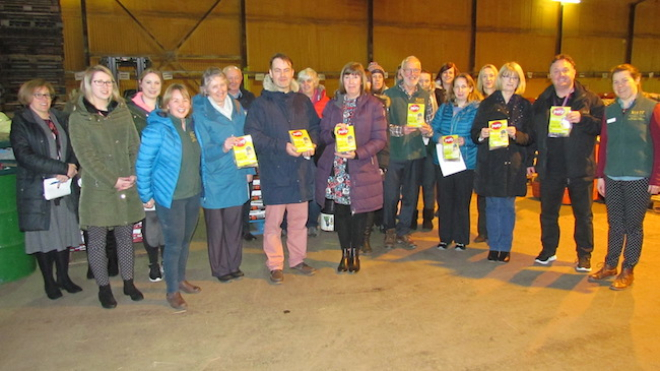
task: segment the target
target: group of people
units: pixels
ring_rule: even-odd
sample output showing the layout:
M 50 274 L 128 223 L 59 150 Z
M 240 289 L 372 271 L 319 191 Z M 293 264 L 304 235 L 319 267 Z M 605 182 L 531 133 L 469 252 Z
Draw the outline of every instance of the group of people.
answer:
M 416 227 L 419 190 L 422 185 L 436 195 L 423 205 L 424 229 L 434 217 L 434 200 L 438 206 L 438 249 L 464 251 L 470 241 L 470 207 L 473 191 L 477 194 L 479 216 L 477 241 L 489 243 L 488 261 L 510 261 L 515 221 L 515 198 L 526 195 L 527 174 L 537 173 L 541 184 L 541 251 L 534 261 L 544 266 L 555 260 L 559 242 L 559 210 L 564 189 L 568 188 L 575 221 L 576 271 L 589 273 L 594 246 L 592 212 L 594 179 L 599 193 L 606 197 L 609 227 L 606 263 L 588 279 L 595 281 L 617 276 L 610 288 L 620 290 L 630 286 L 641 253 L 644 215 L 651 195 L 660 192 L 660 106 L 642 93 L 639 70 L 628 64 L 616 66 L 611 73 L 616 100 L 608 106 L 576 80 L 576 64 L 568 54 L 555 56 L 548 71 L 552 83 L 532 104 L 522 96 L 526 86 L 524 70 L 516 62 L 483 66 L 475 80 L 451 63 L 443 65 L 433 86 L 430 75 L 414 55 L 403 59 L 394 87 L 384 86 L 385 69 L 373 61 L 367 68 L 353 61 L 341 68 L 338 91 L 329 99 L 312 69 L 302 70 L 296 82 L 291 58 L 278 53 L 271 58 L 261 95 L 256 98 L 241 86 L 242 75 L 238 67 L 210 68 L 203 73 L 200 93 L 192 98 L 184 85 L 171 83 L 160 98 L 163 82 L 160 72 L 147 69 L 139 80 L 140 91 L 125 102 L 111 72 L 103 66 L 88 67 L 68 117 L 51 107 L 54 90 L 50 83 L 39 79 L 24 83 L 18 95 L 24 107 L 14 115 L 10 138 L 18 164 L 17 189 L 20 229 L 26 232 L 26 253 L 34 254 L 44 278 L 46 295 L 52 299 L 83 290 L 68 277 L 69 247 L 81 244 L 80 228 L 86 231 L 89 266 L 99 287 L 98 298 L 104 309 L 117 306 L 109 281 L 106 247 L 109 232 L 114 236 L 125 295 L 137 302 L 145 297 L 134 284 L 133 224 L 143 220 L 143 237 L 149 260 L 149 280 L 166 282 L 166 300 L 176 310 L 188 307 L 181 293 L 194 294 L 202 290 L 185 279 L 190 242 L 202 207 L 207 230 L 208 252 L 212 275 L 222 283 L 241 278 L 242 240 L 254 239 L 246 223 L 254 168 L 236 167 L 232 151 L 243 135 L 251 135 L 257 154 L 265 215 L 263 243 L 270 283 L 279 284 L 284 280 L 283 222 L 285 226 L 289 269 L 304 275 L 313 275 L 316 269 L 306 263 L 307 239 L 316 228 L 319 210 L 333 210 L 341 255 L 337 272 L 359 272 L 360 254 L 372 252 L 369 239 L 374 223 L 385 231 L 384 248 L 416 249 L 411 233 Z M 70 194 L 50 200 L 44 199 L 44 179 L 52 179 L 70 188 Z M 290 138 L 290 132 L 304 130 L 315 146 L 299 149 Z M 350 131 L 355 139 L 352 147 L 339 149 L 338 137 Z M 624 259 L 620 274 L 617 266 L 623 252 Z

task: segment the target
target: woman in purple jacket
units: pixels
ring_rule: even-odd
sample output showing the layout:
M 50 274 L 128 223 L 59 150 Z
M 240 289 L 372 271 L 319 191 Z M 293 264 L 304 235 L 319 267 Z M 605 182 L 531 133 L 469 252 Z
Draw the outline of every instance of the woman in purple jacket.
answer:
M 351 62 L 343 66 L 338 92 L 335 97 L 324 109 L 319 141 L 326 146 L 318 162 L 318 169 L 316 177 L 316 201 L 322 205 L 327 201 L 334 202 L 335 224 L 342 250 L 342 258 L 337 268 L 338 272 L 358 272 L 360 268 L 359 249 L 362 246 L 367 213 L 382 208 L 383 196 L 382 180 L 376 155 L 386 144 L 386 120 L 383 106 L 378 99 L 366 93 L 366 76 L 362 64 Z M 335 131 L 348 129 L 353 126 L 356 150 L 337 152 Z

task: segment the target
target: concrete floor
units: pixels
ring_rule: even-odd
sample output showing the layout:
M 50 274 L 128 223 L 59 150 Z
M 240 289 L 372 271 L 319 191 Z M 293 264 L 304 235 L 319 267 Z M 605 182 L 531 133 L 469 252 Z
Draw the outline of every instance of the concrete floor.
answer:
M 436 250 L 437 231 L 415 234 L 420 247 L 413 251 L 381 249 L 383 234 L 375 233 L 372 239 L 376 253 L 362 259 L 362 271 L 355 275 L 337 274 L 335 268 L 339 258 L 335 233 L 325 233 L 309 241 L 308 262 L 319 269 L 314 277 L 299 276 L 285 269 L 284 285 L 269 285 L 260 240 L 245 244 L 243 267 L 247 277 L 225 285 L 211 278 L 204 243 L 194 242 L 188 267 L 188 278 L 204 289 L 199 295 L 184 295 L 190 307 L 185 313 L 172 310 L 164 300 L 164 282 L 150 283 L 147 279 L 147 258 L 137 246 L 136 282 L 147 298 L 136 304 L 121 293 L 121 279 L 112 279 L 119 306 L 111 311 L 100 307 L 94 282 L 85 278 L 84 253 L 75 253 L 71 276 L 85 291 L 53 301 L 45 297 L 39 272 L 24 279 L 0 286 L 0 370 L 601 370 L 660 370 L 660 301 L 658 291 L 660 276 L 653 273 L 660 264 L 658 248 L 660 215 L 647 212 L 645 250 L 636 271 L 636 283 L 627 291 L 613 292 L 607 286 L 587 282 L 586 275 L 575 273 L 570 208 L 563 207 L 561 221 L 564 232 L 557 262 L 547 268 L 532 263 L 539 250 L 538 200 L 526 198 L 519 200 L 512 261 L 508 264 L 486 262 L 487 245 L 471 244 L 466 252 Z M 607 227 L 605 205 L 594 204 L 596 247 L 593 259 L 595 268 L 605 256 Z

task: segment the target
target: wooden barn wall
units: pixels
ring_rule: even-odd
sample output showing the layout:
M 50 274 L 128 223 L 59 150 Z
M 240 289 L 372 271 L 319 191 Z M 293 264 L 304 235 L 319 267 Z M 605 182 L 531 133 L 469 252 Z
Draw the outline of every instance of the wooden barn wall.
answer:
M 228 64 L 243 66 L 249 78 L 247 86 L 258 94 L 262 88 L 255 75 L 267 72 L 269 58 L 276 52 L 286 52 L 294 61 L 296 71 L 310 66 L 327 77 L 324 83 L 331 94 L 337 88 L 337 76 L 342 66 L 350 60 L 368 64 L 368 0 L 293 0 L 287 1 L 245 0 L 247 60 L 241 60 L 241 0 L 216 0 L 200 0 L 184 2 L 148 0 L 86 0 L 90 51 L 93 63 L 105 55 L 150 56 L 158 69 L 175 72 L 175 77 L 193 86 L 201 71 L 212 64 L 221 67 Z M 390 73 L 389 86 L 396 67 L 405 56 L 415 55 L 421 59 L 423 67 L 435 73 L 444 62 L 453 61 L 464 72 L 470 66 L 470 49 L 472 1 L 419 0 L 414 2 L 373 0 L 373 57 Z M 529 76 L 527 96 L 534 97 L 547 86 L 548 64 L 555 52 L 559 3 L 548 0 L 477 0 L 475 69 L 486 63 L 500 65 L 507 61 L 518 61 Z M 629 7 L 629 0 L 582 0 L 581 4 L 564 5 L 563 51 L 573 56 L 578 65 L 581 80 L 597 92 L 611 92 L 607 70 L 625 60 Z M 660 16 L 660 1 L 650 0 L 638 5 L 632 62 L 645 72 L 656 71 L 653 77 L 644 79 L 645 91 L 660 91 L 660 28 L 656 25 Z M 65 29 L 65 68 L 71 73 L 85 69 L 79 0 L 61 0 Z M 123 5 L 139 21 L 140 27 L 119 4 Z M 210 10 L 205 20 L 199 21 Z M 197 29 L 187 36 L 198 23 Z

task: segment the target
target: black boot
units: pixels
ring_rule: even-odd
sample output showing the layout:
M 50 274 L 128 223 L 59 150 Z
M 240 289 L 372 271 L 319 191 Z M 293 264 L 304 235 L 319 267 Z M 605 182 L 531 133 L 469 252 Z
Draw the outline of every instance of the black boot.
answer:
M 423 223 L 422 230 L 425 231 L 429 231 L 433 230 L 434 209 L 425 209 L 427 208 L 423 209 Z
M 114 232 L 109 230 L 106 238 L 106 254 L 108 261 L 108 275 L 113 278 L 119 274 L 118 260 L 117 251 L 117 244 Z
M 414 210 L 413 216 L 411 221 L 411 225 L 410 226 L 411 230 L 417 230 L 418 224 L 418 210 Z
M 83 291 L 81 287 L 75 284 L 70 278 L 68 273 L 69 261 L 70 254 L 67 248 L 66 250 L 56 252 L 56 256 L 57 280 L 58 285 L 69 293 L 75 293 Z
M 142 293 L 136 288 L 132 279 L 129 280 L 124 280 L 124 285 L 123 290 L 124 294 L 130 296 L 131 300 L 136 301 L 140 301 L 144 299 L 144 297 Z
M 498 261 L 504 263 L 508 263 L 510 260 L 510 252 L 505 251 L 501 251 L 499 252 Z
M 89 244 L 88 233 L 85 229 L 83 232 L 83 238 L 85 245 L 85 251 L 87 255 L 89 251 Z M 88 263 L 88 270 L 87 268 L 86 278 L 89 279 L 94 279 L 94 275 Z M 86 260 L 89 261 L 89 259 Z
M 373 251 L 371 246 L 370 243 L 370 237 L 372 230 L 371 226 L 367 226 L 369 227 L 365 228 L 364 235 L 364 239 L 362 249 L 361 249 L 363 254 L 369 254 Z
M 33 254 L 35 255 L 36 259 L 43 276 L 45 287 L 45 291 L 49 299 L 54 300 L 62 297 L 62 293 L 59 288 L 53 276 L 53 264 L 54 258 L 52 254 L 38 252 Z
M 356 273 L 360 270 L 359 249 L 360 248 L 350 248 L 349 251 L 348 268 L 349 272 Z
M 117 307 L 117 303 L 113 295 L 110 285 L 99 286 L 99 291 L 98 296 L 100 301 L 103 308 L 110 309 Z
M 342 248 L 342 257 L 339 264 L 337 268 L 337 272 L 339 273 L 347 271 L 348 265 L 349 249 L 347 248 Z

